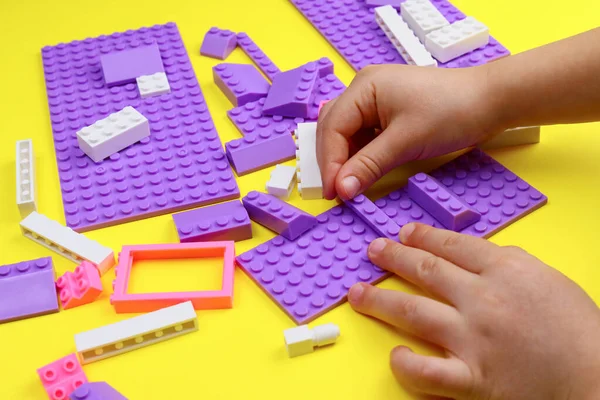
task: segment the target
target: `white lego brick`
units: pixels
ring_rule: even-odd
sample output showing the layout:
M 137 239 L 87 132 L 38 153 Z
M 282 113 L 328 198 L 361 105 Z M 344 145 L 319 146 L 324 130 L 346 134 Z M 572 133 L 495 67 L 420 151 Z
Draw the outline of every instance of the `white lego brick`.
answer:
M 80 149 L 94 161 L 98 162 L 149 136 L 150 132 L 148 120 L 130 105 L 117 112 L 103 119 L 97 121 L 93 124 L 78 131 L 76 135 Z
M 191 301 L 188 301 L 129 319 L 84 332 L 75 335 L 76 350 L 83 365 L 127 352 L 163 341 L 198 330 L 197 316 Z
M 540 136 L 541 128 L 538 126 L 534 126 L 530 127 L 521 127 L 509 129 L 478 145 L 479 148 L 485 150 L 514 146 L 539 143 L 540 141 Z
M 270 174 L 270 178 L 266 185 L 266 189 L 268 193 L 281 199 L 288 200 L 295 185 L 296 177 L 296 168 L 288 166 L 277 164 Z
M 32 143 L 31 139 L 16 141 L 16 202 L 22 218 L 26 217 L 31 213 L 37 210 L 34 165 L 34 156 Z
M 408 0 L 401 4 L 401 16 L 403 19 L 414 32 L 423 44 L 427 34 L 450 24 L 448 21 L 436 7 L 428 0 Z
M 34 211 L 21 221 L 20 225 L 23 235 L 28 238 L 78 264 L 85 260 L 95 265 L 101 275 L 107 272 L 115 263 L 113 251 L 109 248 L 105 247 L 81 234 L 78 233 L 45 216 Z
M 447 62 L 468 53 L 489 43 L 489 30 L 487 26 L 472 17 L 467 17 L 448 26 L 432 32 L 426 35 L 425 46 L 430 53 L 439 61 L 443 63 Z
M 165 72 L 158 72 L 151 75 L 144 75 L 136 78 L 137 83 L 140 94 L 142 98 L 153 96 L 161 95 L 170 92 L 170 86 Z
M 284 339 L 289 357 L 295 357 L 313 352 L 315 347 L 318 347 L 334 343 L 340 335 L 340 331 L 338 326 L 332 323 L 328 323 L 311 329 L 306 325 L 304 325 L 288 329 L 284 331 Z
M 316 121 L 309 123 L 299 123 L 295 131 L 297 151 L 296 150 L 297 166 L 297 172 L 298 190 L 302 198 L 306 200 L 313 199 L 323 199 L 323 188 L 320 170 L 317 160 L 316 153 Z
M 437 66 L 437 62 L 432 57 L 427 50 L 407 24 L 400 16 L 392 6 L 387 5 L 382 7 L 378 7 L 374 9 L 376 22 L 384 32 L 405 61 L 409 64 L 420 66 Z

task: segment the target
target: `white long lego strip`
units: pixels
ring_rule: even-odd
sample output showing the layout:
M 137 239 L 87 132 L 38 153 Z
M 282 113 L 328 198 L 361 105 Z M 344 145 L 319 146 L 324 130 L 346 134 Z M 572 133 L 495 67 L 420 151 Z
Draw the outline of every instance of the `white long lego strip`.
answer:
M 31 139 L 16 141 L 16 202 L 22 218 L 37 210 L 36 199 L 34 163 L 34 156 L 32 143 Z
M 266 185 L 267 193 L 282 199 L 288 200 L 295 185 L 296 175 L 296 170 L 294 167 L 277 164 L 272 172 L 271 170 L 270 178 Z
M 84 260 L 90 262 L 95 265 L 101 275 L 107 272 L 114 264 L 114 254 L 111 249 L 103 246 L 98 243 L 47 217 L 34 211 L 20 222 L 21 229 L 24 236 L 78 264 Z
M 471 16 L 447 26 L 432 32 L 426 35 L 425 46 L 428 51 L 439 61 L 444 63 L 461 56 L 488 44 L 490 35 L 488 27 Z
M 323 190 L 320 169 L 317 162 L 316 151 L 316 132 L 317 122 L 299 123 L 295 132 L 297 149 L 296 153 L 297 163 L 297 171 L 298 189 L 301 196 L 304 200 L 313 199 L 319 199 L 323 198 Z
M 375 8 L 375 18 L 377 23 L 384 32 L 405 61 L 409 64 L 420 66 L 437 66 L 437 62 L 432 57 L 424 46 L 413 32 L 392 6 L 388 5 Z
M 198 330 L 197 316 L 191 301 L 188 301 L 129 319 L 81 333 L 75 335 L 76 350 L 80 357 L 83 365 L 130 351 Z
M 448 21 L 434 5 L 428 0 L 408 0 L 401 4 L 401 17 L 415 33 L 422 43 L 424 43 L 426 35 L 433 31 L 449 25 Z
M 149 136 L 150 132 L 148 120 L 140 113 L 131 106 L 127 106 L 121 110 L 84 128 L 77 132 L 77 138 L 80 149 L 94 161 L 98 162 Z
M 482 143 L 478 146 L 480 149 L 487 150 L 505 147 L 539 143 L 541 130 L 540 126 L 534 126 L 530 127 L 521 127 L 505 130 L 487 141 Z

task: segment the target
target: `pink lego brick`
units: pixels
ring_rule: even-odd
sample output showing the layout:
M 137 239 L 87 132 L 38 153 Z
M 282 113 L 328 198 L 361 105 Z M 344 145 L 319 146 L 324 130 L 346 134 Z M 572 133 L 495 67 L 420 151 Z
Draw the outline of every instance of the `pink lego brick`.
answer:
M 295 239 L 314 227 L 318 223 L 315 217 L 273 196 L 255 191 L 251 191 L 242 199 L 244 206 L 248 212 L 252 220 L 291 240 Z
M 236 47 L 237 43 L 236 35 L 232 31 L 226 30 L 222 30 L 216 27 L 212 27 L 205 35 L 201 46 L 200 53 L 202 55 L 223 60 L 227 58 Z
M 250 219 L 248 213 L 239 200 L 232 201 L 175 214 L 172 216 L 179 236 L 180 242 L 219 241 L 224 241 L 228 240 L 239 241 L 252 238 L 252 232 Z
M 107 86 L 121 85 L 136 82 L 136 78 L 145 75 L 152 75 L 158 72 L 164 72 L 159 46 L 155 43 L 149 45 L 110 53 L 100 56 L 100 62 L 105 81 Z
M 87 378 L 82 369 L 76 354 L 71 354 L 37 370 L 38 374 L 50 400 L 66 400 L 71 393 L 80 386 L 87 382 Z
M 213 67 L 213 76 L 215 84 L 218 86 L 235 107 L 240 106 L 252 101 L 255 101 L 267 96 L 270 88 L 270 84 L 260 73 L 255 67 L 249 64 L 236 64 L 222 63 Z
M 317 66 L 315 62 L 310 62 L 302 66 L 289 71 L 282 72 L 274 77 L 272 86 L 266 98 L 263 110 L 263 115 L 278 115 L 286 117 L 294 117 L 307 118 L 309 113 L 309 106 L 311 97 L 315 89 L 318 76 Z
M 397 224 L 371 201 L 362 194 L 351 200 L 345 201 L 345 203 L 356 215 L 379 235 L 396 241 L 401 227 Z
M 84 260 L 73 272 L 67 272 L 56 281 L 56 287 L 58 291 L 61 304 L 65 310 L 93 302 L 99 297 L 103 290 L 101 280 L 98 271 L 94 265 Z
M 321 110 L 325 104 L 329 102 L 331 100 L 324 100 L 320 102 L 318 108 L 318 115 L 319 115 Z
M 237 34 L 237 41 L 238 45 L 246 54 L 271 81 L 273 80 L 275 75 L 277 75 L 280 71 L 279 69 L 253 41 L 246 33 L 242 32 Z

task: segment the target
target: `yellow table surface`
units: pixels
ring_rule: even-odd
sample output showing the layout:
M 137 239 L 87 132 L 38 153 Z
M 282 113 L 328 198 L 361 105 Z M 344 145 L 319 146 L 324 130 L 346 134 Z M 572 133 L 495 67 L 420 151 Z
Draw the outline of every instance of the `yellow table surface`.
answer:
M 19 231 L 19 215 L 15 202 L 15 140 L 33 138 L 35 151 L 39 212 L 64 223 L 64 219 L 45 90 L 40 48 L 49 45 L 172 21 L 177 23 L 223 143 L 240 136 L 225 114 L 231 105 L 213 82 L 211 67 L 222 61 L 201 57 L 198 52 L 204 33 L 212 26 L 247 32 L 283 71 L 326 55 L 334 61 L 337 75 L 348 85 L 354 75 L 353 70 L 287 0 L 169 1 L 107 0 L 92 2 L 70 0 L 54 1 L 0 1 L 0 86 L 2 93 L 0 116 L 0 182 L 4 191 L 0 199 L 0 265 L 52 255 L 57 275 L 74 269 L 75 264 L 24 238 Z M 377 321 L 354 313 L 347 303 L 319 318 L 315 323 L 338 323 L 342 333 L 336 345 L 303 357 L 289 359 L 284 348 L 282 331 L 295 325 L 239 268 L 236 272 L 234 309 L 198 312 L 200 331 L 83 367 L 90 381 L 107 381 L 130 399 L 177 399 L 181 398 L 232 399 L 276 398 L 281 399 L 415 399 L 396 383 L 388 367 L 389 351 L 397 344 L 411 345 L 416 351 L 432 352 L 436 350 Z M 600 258 L 596 233 L 599 225 L 600 123 L 583 125 L 544 127 L 540 144 L 489 152 L 497 159 L 549 197 L 549 204 L 491 238 L 494 243 L 519 245 L 569 276 L 600 302 Z M 73 334 L 133 316 L 115 313 L 108 300 L 108 289 L 95 303 L 47 316 L 0 325 L 0 399 L 46 399 L 35 369 L 75 351 Z M 505 1 L 454 0 L 456 7 L 488 24 L 493 35 L 515 54 L 592 28 L 597 24 L 598 6 L 588 0 Z M 136 264 L 133 291 L 204 289 L 219 287 L 219 260 L 211 260 L 200 270 L 190 262 Z M 119 252 L 122 245 L 177 242 L 176 232 L 170 215 L 162 216 L 90 232 L 85 235 Z M 373 198 L 404 184 L 409 174 L 435 167 L 443 160 L 435 160 L 400 168 L 369 193 Z M 254 189 L 262 189 L 268 178 L 269 168 L 237 179 L 243 195 Z M 239 254 L 273 237 L 272 233 L 253 222 L 254 239 L 235 244 Z M 302 201 L 296 192 L 290 202 L 316 215 L 334 205 L 333 201 Z M 391 277 L 380 286 L 407 291 L 415 290 L 399 279 Z M 251 62 L 238 48 L 226 62 Z M 110 288 L 113 271 L 102 278 L 105 288 Z

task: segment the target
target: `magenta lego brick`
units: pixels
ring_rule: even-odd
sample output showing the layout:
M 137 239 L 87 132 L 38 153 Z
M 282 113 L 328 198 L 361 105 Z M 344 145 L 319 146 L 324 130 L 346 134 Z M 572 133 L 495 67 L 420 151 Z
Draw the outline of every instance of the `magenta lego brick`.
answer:
M 275 75 L 277 75 L 280 71 L 279 69 L 253 41 L 244 31 L 237 34 L 237 44 L 269 79 L 272 81 Z
M 459 231 L 476 222 L 481 219 L 481 215 L 464 203 L 452 192 L 435 179 L 424 173 L 420 173 L 408 179 L 407 192 L 414 201 L 429 213 L 446 228 L 455 231 Z
M 241 138 L 226 143 L 226 155 L 230 163 L 239 177 L 243 175 L 289 160 L 294 159 L 296 150 L 295 143 L 291 134 L 284 125 L 279 125 L 270 132 L 263 130 L 259 134 L 250 133 Z
M 29 261 L 0 266 L 0 324 L 7 322 L 58 312 L 59 308 L 55 285 L 55 275 L 51 257 L 46 257 Z
M 159 47 L 156 43 L 144 45 L 145 41 L 134 41 L 136 42 L 125 44 L 126 43 L 115 44 L 114 48 L 102 47 L 109 53 L 100 55 L 100 63 L 106 85 L 110 87 L 115 85 L 119 85 L 136 82 L 136 78 L 145 75 L 151 75 L 158 72 L 164 72 L 164 68 Z
M 242 200 L 243 204 L 252 220 L 260 224 L 290 240 L 294 240 L 315 226 L 317 222 L 317 218 L 276 197 L 255 191 L 251 191 Z
M 127 400 L 127 398 L 120 393 L 106 382 L 87 382 L 77 388 L 69 397 L 70 400 Z
M 361 194 L 350 200 L 344 202 L 358 217 L 377 233 L 378 237 L 385 237 L 393 240 L 397 240 L 400 228 L 396 222 L 389 217 L 384 211 L 379 208 L 370 200 L 365 196 Z
M 249 102 L 258 100 L 267 96 L 270 88 L 270 84 L 254 66 L 249 64 L 238 64 L 222 63 L 213 67 L 213 77 L 216 84 L 236 108 Z
M 239 197 L 239 191 L 177 27 L 174 23 L 156 26 L 43 48 L 42 53 L 49 108 L 66 222 L 68 226 L 80 232 L 177 211 Z M 135 48 L 142 44 L 155 42 L 159 47 L 171 89 L 169 94 L 141 99 L 135 84 L 105 88 L 99 58 L 118 49 Z M 126 106 L 132 106 L 149 120 L 151 136 L 98 164 L 93 162 L 78 148 L 76 131 Z
M 390 5 L 396 8 L 396 9 L 400 9 L 400 4 L 404 1 L 400 0 L 365 0 L 365 4 L 369 7 L 378 7 L 383 6 Z
M 200 54 L 204 56 L 215 58 L 222 60 L 226 59 L 236 47 L 237 43 L 237 38 L 234 32 L 227 30 L 223 30 L 213 26 L 205 35 L 200 50 Z
M 308 118 L 309 105 L 319 74 L 317 70 L 317 66 L 315 62 L 309 62 L 303 66 L 277 74 L 273 79 L 271 88 L 268 93 L 263 108 L 263 115 L 278 115 L 286 117 L 293 117 Z
M 373 7 L 366 4 L 365 0 L 290 0 L 296 7 L 309 21 L 330 43 L 356 71 L 373 64 L 406 64 L 376 23 L 374 18 Z M 509 51 L 496 40 L 490 36 L 489 44 L 446 63 L 441 63 L 437 66 L 444 68 L 469 67 L 483 64 L 510 55 Z M 460 20 L 466 17 L 447 0 L 431 0 L 432 4 L 441 12 L 450 23 Z
M 232 201 L 209 206 L 172 215 L 179 236 L 180 242 L 217 241 L 231 240 L 236 241 L 246 240 L 252 238 L 252 232 L 250 219 L 247 211 L 239 200 Z

